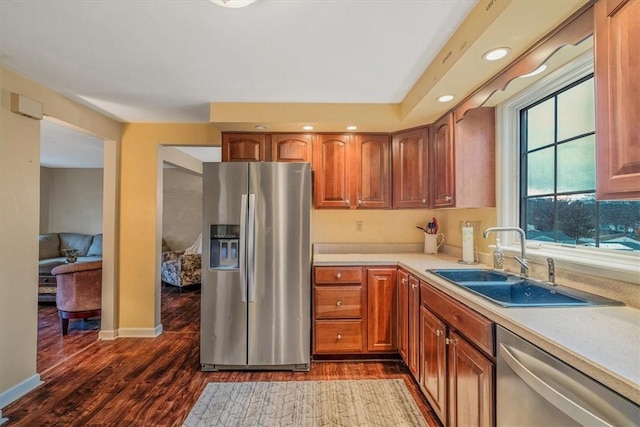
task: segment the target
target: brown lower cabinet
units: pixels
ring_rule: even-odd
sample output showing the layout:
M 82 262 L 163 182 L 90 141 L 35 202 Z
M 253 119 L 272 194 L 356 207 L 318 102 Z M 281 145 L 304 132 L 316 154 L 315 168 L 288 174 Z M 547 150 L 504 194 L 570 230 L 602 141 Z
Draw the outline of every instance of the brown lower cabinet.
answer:
M 327 355 L 359 355 L 393 353 L 397 353 L 397 310 L 396 267 L 329 266 L 314 267 L 313 278 L 313 354 L 318 356 Z
M 468 426 L 489 427 L 495 424 L 495 393 L 494 389 L 495 373 L 495 324 L 467 307 L 454 300 L 425 282 L 420 283 L 421 304 L 420 312 L 421 338 L 421 363 L 419 383 L 422 391 L 443 424 L 450 427 L 459 426 Z

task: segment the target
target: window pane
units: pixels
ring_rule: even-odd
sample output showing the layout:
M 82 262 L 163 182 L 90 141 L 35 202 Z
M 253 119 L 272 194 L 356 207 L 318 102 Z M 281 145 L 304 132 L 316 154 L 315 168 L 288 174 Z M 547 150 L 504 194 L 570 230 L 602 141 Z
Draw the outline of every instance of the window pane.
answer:
M 600 233 L 600 247 L 608 249 L 612 249 L 628 251 L 640 251 L 640 201 L 605 201 L 600 203 L 600 219 L 599 223 Z
M 550 242 L 554 241 L 554 201 L 553 197 L 528 198 L 527 207 L 526 232 L 528 240 L 546 241 Z
M 554 99 L 552 98 L 532 108 L 527 111 L 527 149 L 530 150 L 554 143 Z
M 528 155 L 527 172 L 528 177 L 527 188 L 527 196 L 554 193 L 554 148 L 550 147 L 530 154 Z
M 557 242 L 570 244 L 594 246 L 596 241 L 596 209 L 595 196 L 593 193 L 588 195 L 559 196 L 557 200 L 558 229 L 557 238 Z
M 558 95 L 558 141 L 595 131 L 594 92 L 594 80 L 592 78 Z
M 584 191 L 595 190 L 595 138 L 593 134 L 589 136 L 569 142 L 558 145 L 558 175 L 557 189 L 558 193 L 567 192 Z

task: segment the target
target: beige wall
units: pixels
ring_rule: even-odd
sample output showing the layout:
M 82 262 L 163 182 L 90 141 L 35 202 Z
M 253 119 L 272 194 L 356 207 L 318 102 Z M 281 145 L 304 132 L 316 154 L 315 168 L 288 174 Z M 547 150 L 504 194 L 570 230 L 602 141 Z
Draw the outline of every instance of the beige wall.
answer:
M 122 138 L 120 196 L 119 295 L 119 334 L 125 336 L 148 336 L 153 330 L 157 331 L 160 324 L 159 309 L 159 298 L 160 280 L 159 276 L 161 229 L 158 223 L 160 216 L 157 211 L 158 201 L 162 196 L 162 187 L 158 188 L 159 171 L 163 169 L 158 157 L 158 152 L 162 145 L 219 146 L 221 142 L 221 135 L 218 129 L 208 124 L 126 124 Z
M 5 68 L 0 66 L 1 105 L 0 110 L 0 406 L 37 385 L 39 377 L 36 371 L 37 329 L 37 278 L 38 240 L 40 217 L 40 121 L 32 119 L 10 112 L 10 93 L 18 93 L 42 104 L 45 114 L 68 123 L 114 144 L 119 144 L 121 129 L 120 124 L 76 103 Z M 103 245 L 107 254 L 103 266 L 113 269 L 112 260 L 115 249 L 112 238 Z M 105 282 L 103 276 L 103 288 L 114 289 L 113 280 Z M 114 221 L 115 214 L 111 213 L 110 220 Z
M 496 212 L 495 208 L 473 209 L 423 210 L 314 210 L 312 216 L 312 242 L 317 243 L 415 243 L 424 242 L 424 234 L 416 226 L 425 226 L 435 215 L 439 224 L 439 231 L 445 235 L 445 244 L 453 248 L 461 249 L 462 241 L 460 223 L 466 221 L 479 222 L 480 232 L 475 237 L 479 251 L 488 252 L 488 242 L 481 237 L 481 232 L 485 229 L 496 224 Z M 363 221 L 363 232 L 356 231 L 356 221 Z
M 182 250 L 192 245 L 200 234 L 202 229 L 202 176 L 179 168 L 164 168 L 163 172 L 162 237 L 172 250 Z
M 49 185 L 51 181 L 51 177 L 50 175 L 51 169 L 42 167 L 40 169 L 40 215 L 39 230 L 40 234 L 49 232 L 49 195 L 50 189 Z
M 102 233 L 103 219 L 103 170 L 94 168 L 41 168 L 42 175 L 48 178 L 40 180 L 46 184 L 40 191 L 41 207 L 41 212 L 46 211 L 48 215 L 46 232 L 73 232 L 91 234 Z

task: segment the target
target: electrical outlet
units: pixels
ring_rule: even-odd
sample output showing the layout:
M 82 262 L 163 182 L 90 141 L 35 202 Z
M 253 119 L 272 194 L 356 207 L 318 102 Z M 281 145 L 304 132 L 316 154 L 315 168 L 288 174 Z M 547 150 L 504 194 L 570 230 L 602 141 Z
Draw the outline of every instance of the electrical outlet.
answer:
M 364 221 L 356 221 L 356 231 L 359 232 L 363 232 L 364 230 Z
M 479 221 L 469 221 L 471 227 L 473 227 L 474 234 L 478 234 L 482 231 L 480 229 L 481 225 L 481 222 Z M 461 233 L 462 231 L 462 229 L 467 221 L 459 221 L 459 226 Z

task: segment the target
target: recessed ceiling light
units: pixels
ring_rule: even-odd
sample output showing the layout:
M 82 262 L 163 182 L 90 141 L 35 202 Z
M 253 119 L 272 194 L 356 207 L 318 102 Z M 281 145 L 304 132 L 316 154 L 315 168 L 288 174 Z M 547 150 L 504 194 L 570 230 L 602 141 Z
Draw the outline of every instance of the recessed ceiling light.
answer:
M 500 47 L 502 48 L 497 48 L 489 51 L 484 54 L 483 57 L 484 59 L 489 61 L 493 61 L 501 59 L 507 55 L 510 51 L 511 50 L 507 47 Z
M 240 8 L 245 7 L 255 2 L 257 0 L 210 0 L 215 4 L 223 7 L 230 8 Z
M 545 71 L 547 67 L 546 64 L 543 64 L 531 72 L 530 73 L 519 76 L 520 78 L 524 78 L 534 76 L 540 74 Z
M 267 130 L 270 128 L 266 125 L 256 125 L 255 128 L 257 130 Z
M 346 126 L 346 130 L 353 131 L 357 130 L 358 128 L 357 126 L 353 125 L 348 125 L 350 126 Z
M 454 99 L 454 96 L 452 95 L 443 95 L 439 97 L 436 99 L 440 102 L 448 102 Z
M 314 127 L 310 125 L 306 125 L 301 128 L 304 130 L 310 131 L 314 129 Z

